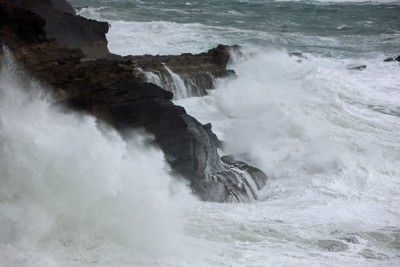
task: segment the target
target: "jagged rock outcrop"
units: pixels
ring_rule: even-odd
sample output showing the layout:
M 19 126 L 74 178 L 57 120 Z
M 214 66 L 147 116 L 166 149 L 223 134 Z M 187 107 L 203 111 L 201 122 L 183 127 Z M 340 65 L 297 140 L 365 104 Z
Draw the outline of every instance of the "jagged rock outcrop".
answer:
M 228 46 L 220 45 L 204 53 L 194 55 L 189 53 L 176 56 L 152 56 L 148 55 L 140 56 L 127 56 L 126 59 L 135 62 L 136 70 L 136 75 L 149 82 L 155 83 L 164 88 L 175 93 L 178 98 L 182 98 L 188 96 L 200 96 L 208 94 L 206 90 L 214 88 L 214 82 L 215 78 L 224 78 L 230 76 L 235 76 L 234 71 L 226 69 L 230 57 L 229 50 L 239 51 L 239 46 Z M 87 60 L 108 57 L 121 58 L 108 52 L 106 34 L 109 29 L 109 24 L 105 22 L 100 22 L 84 18 L 76 15 L 74 10 L 70 4 L 64 0 L 3 0 L 15 6 L 27 8 L 44 19 L 45 27 L 45 36 L 48 40 L 54 38 L 62 45 L 71 48 L 81 49 L 85 55 Z M 179 93 L 178 90 L 184 90 L 178 86 L 184 87 L 188 92 L 182 96 L 178 97 Z M 178 79 L 182 79 L 182 85 L 178 85 L 175 80 L 174 74 L 179 75 Z M 158 80 L 150 79 L 156 76 Z
M 211 130 L 211 125 L 203 125 L 185 112 L 184 108 L 174 105 L 172 101 L 173 94 L 154 84 L 146 82 L 142 74 L 144 61 L 151 60 L 146 55 L 140 61 L 138 57 L 109 57 L 89 61 L 86 53 L 80 49 L 72 49 L 57 40 L 48 40 L 44 38 L 47 27 L 38 15 L 25 9 L 11 6 L 8 0 L 0 0 L 1 13 L 0 42 L 10 47 L 16 60 L 25 66 L 29 73 L 41 81 L 50 85 L 56 104 L 66 105 L 75 109 L 90 113 L 119 130 L 124 135 L 129 136 L 131 129 L 143 128 L 155 137 L 155 142 L 163 151 L 173 171 L 189 180 L 193 189 L 201 199 L 209 201 L 249 201 L 257 198 L 256 188 L 268 179 L 260 174 L 249 166 L 233 160 L 222 160 L 217 152 L 218 140 Z M 221 46 L 199 55 L 183 55 L 181 60 L 178 56 L 160 58 L 168 62 L 177 62 L 189 60 L 203 62 L 205 68 L 219 66 L 224 69 L 229 59 L 228 47 Z
M 105 57 L 110 55 L 107 45 L 106 33 L 109 31 L 109 24 L 105 22 L 100 22 L 88 19 L 75 15 L 75 11 L 71 5 L 65 0 L 4 0 L 7 2 L 17 7 L 21 7 L 26 8 L 35 13 L 44 19 L 46 23 L 45 26 L 46 38 L 51 39 L 57 39 L 58 42 L 63 45 L 70 48 L 80 48 L 89 59 L 93 59 Z
M 207 95 L 207 89 L 214 89 L 214 82 L 216 78 L 224 78 L 235 75 L 233 70 L 226 69 L 228 63 L 230 59 L 230 51 L 238 50 L 239 46 L 231 46 L 219 45 L 215 48 L 211 49 L 207 52 L 195 55 L 188 53 L 176 56 L 152 56 L 148 55 L 140 56 L 127 56 L 126 59 L 132 60 L 142 73 L 138 73 L 143 79 L 157 84 L 165 88 L 178 94 L 177 90 L 182 90 L 182 88 L 174 88 L 179 81 L 174 81 L 174 75 L 179 75 L 178 79 L 182 79 L 182 86 L 188 92 L 187 95 L 183 94 L 178 97 L 181 98 L 192 96 L 200 96 Z
M 4 1 L 0 1 L 0 42 L 6 44 L 11 48 L 15 48 L 32 43 L 44 41 L 46 33 L 45 34 L 44 27 L 46 23 L 44 19 L 30 11 L 26 9 L 17 8 L 11 5 Z

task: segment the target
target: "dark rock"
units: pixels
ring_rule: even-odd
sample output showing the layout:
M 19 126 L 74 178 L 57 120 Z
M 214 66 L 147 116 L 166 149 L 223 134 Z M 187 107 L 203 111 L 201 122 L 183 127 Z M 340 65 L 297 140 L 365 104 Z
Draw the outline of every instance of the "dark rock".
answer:
M 217 148 L 221 148 L 222 150 L 223 143 L 217 136 L 216 134 L 212 132 L 212 127 L 211 123 L 206 123 L 208 124 L 204 124 L 203 127 L 212 140 L 216 146 Z
M 385 62 L 391 62 L 395 61 L 400 62 L 400 56 L 398 56 L 394 58 L 388 58 L 383 61 Z
M 1 43 L 6 43 L 11 47 L 17 47 L 31 43 L 40 42 L 45 41 L 45 34 L 44 27 L 46 23 L 42 18 L 30 11 L 25 9 L 15 7 L 9 4 L 5 1 L 1 0 L 0 3 L 0 39 Z
M 226 69 L 227 61 L 228 63 L 230 51 L 239 50 L 239 46 L 228 46 L 220 45 L 216 48 L 210 49 L 207 53 L 193 54 L 187 53 L 175 56 L 153 56 L 149 55 L 139 56 L 126 56 L 124 58 L 134 63 L 137 68 L 136 75 L 140 77 L 145 81 L 154 82 L 146 77 L 146 73 L 154 73 L 159 79 L 159 85 L 168 90 L 173 90 L 170 88 L 173 83 L 173 78 L 167 69 L 178 75 L 183 81 L 188 91 L 190 96 L 200 96 L 207 95 L 207 89 L 214 89 L 214 79 L 217 78 L 235 77 L 234 71 Z
M 28 9 L 43 8 L 49 8 L 55 11 L 57 11 L 67 13 L 74 15 L 76 15 L 74 8 L 65 0 L 5 0 L 16 6 L 21 7 Z
M 243 158 L 240 154 L 238 155 L 226 155 L 222 157 L 221 158 L 222 162 L 229 166 L 234 167 L 240 170 L 247 172 L 253 179 L 256 185 L 258 190 L 261 190 L 266 184 L 266 182 L 268 178 L 265 174 L 264 172 L 259 169 L 252 166 L 244 161 L 238 160 L 235 158 Z
M 359 244 L 359 242 L 357 238 L 353 236 L 346 236 L 342 237 L 339 239 L 348 243 L 357 244 Z
M 225 69 L 230 61 L 231 57 L 231 53 L 237 53 L 241 54 L 240 48 L 241 47 L 237 45 L 229 46 L 220 44 L 215 48 L 209 50 L 207 53 L 211 55 L 213 59 L 213 63 L 220 67 Z
M 294 57 L 299 58 L 295 61 L 298 63 L 302 63 L 302 59 L 309 59 L 301 53 L 299 52 L 293 52 L 289 53 L 290 58 L 291 57 Z
M 139 68 L 157 70 L 165 61 L 176 71 L 188 75 L 199 76 L 209 68 L 218 77 L 224 77 L 232 72 L 224 69 L 229 59 L 225 58 L 229 53 L 225 45 L 198 55 L 186 54 L 179 56 L 108 57 L 90 61 L 80 49 L 72 49 L 60 40 L 44 40 L 44 21 L 35 14 L 26 9 L 13 7 L 4 1 L 0 0 L 1 16 L 0 40 L 11 49 L 16 61 L 24 65 L 29 72 L 42 82 L 51 85 L 56 105 L 66 106 L 92 114 L 120 131 L 123 136 L 129 136 L 131 129 L 143 128 L 154 136 L 154 141 L 163 151 L 167 161 L 171 166 L 173 171 L 189 180 L 194 191 L 202 199 L 208 201 L 250 201 L 257 198 L 257 191 L 265 184 L 266 176 L 261 171 L 242 162 L 226 157 L 222 162 L 217 151 L 219 140 L 212 132 L 210 124 L 203 125 L 185 112 L 184 108 L 174 105 L 172 101 L 173 94 L 154 84 L 146 82 Z M 62 23 L 54 22 L 57 26 L 47 24 L 47 28 L 64 26 L 66 16 L 74 18 L 72 14 L 63 12 L 59 17 Z M 85 19 L 81 21 L 83 27 L 92 27 L 92 22 Z M 51 24 L 56 17 L 49 19 L 45 20 Z M 77 32 L 71 29 L 70 38 Z M 14 16 L 15 12 L 24 16 Z M 0 51 L 0 61 L 2 56 Z
M 50 5 L 53 9 L 74 15 L 76 15 L 76 13 L 74 9 L 70 4 L 70 3 L 65 0 L 45 0 L 45 2 L 50 2 Z
M 325 251 L 332 252 L 340 252 L 348 250 L 348 245 L 339 241 L 335 240 L 318 240 L 316 243 L 317 246 L 321 249 Z
M 348 70 L 360 70 L 360 71 L 366 68 L 368 66 L 364 65 L 358 65 L 360 66 L 356 66 L 348 67 Z
M 308 58 L 301 53 L 299 52 L 292 52 L 288 54 L 290 55 L 288 56 L 292 57 L 296 57 L 302 59 L 306 59 Z
M 106 34 L 109 29 L 109 24 L 105 22 L 99 22 L 94 20 L 90 20 L 76 15 L 74 10 L 70 4 L 64 0 L 2 0 L 17 7 L 27 9 L 37 14 L 46 21 L 45 30 L 46 34 L 46 38 L 51 39 L 53 38 L 62 44 L 70 48 L 80 48 L 88 58 L 93 59 L 109 56 L 110 54 L 107 47 L 108 41 L 107 43 Z

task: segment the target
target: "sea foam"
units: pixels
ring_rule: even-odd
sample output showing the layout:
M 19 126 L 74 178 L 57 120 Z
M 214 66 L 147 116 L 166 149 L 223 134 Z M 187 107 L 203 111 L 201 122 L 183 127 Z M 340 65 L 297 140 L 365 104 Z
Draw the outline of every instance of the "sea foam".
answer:
M 0 75 L 0 199 L 0 266 L 56 266 L 64 264 L 68 265 L 68 257 L 76 257 L 84 262 L 104 247 L 123 247 L 129 249 L 133 254 L 144 253 L 154 256 L 175 253 L 186 253 L 181 218 L 186 209 L 193 207 L 195 201 L 184 184 L 171 177 L 162 152 L 149 144 L 147 134 L 133 131 L 129 140 L 124 140 L 117 132 L 102 124 L 92 116 L 61 110 L 47 92 L 42 89 L 47 87 L 40 84 L 25 74 L 14 62 L 10 53 L 6 51 L 3 58 Z M 104 256 L 103 260 L 107 262 L 113 253 Z M 85 250 L 89 251 L 86 256 L 77 256 Z M 62 255 L 65 251 L 70 251 L 66 259 Z

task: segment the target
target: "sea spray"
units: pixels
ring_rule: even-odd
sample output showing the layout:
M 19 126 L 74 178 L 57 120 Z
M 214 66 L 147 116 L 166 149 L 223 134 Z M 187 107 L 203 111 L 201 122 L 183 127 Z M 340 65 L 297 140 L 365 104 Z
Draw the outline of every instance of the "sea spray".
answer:
M 384 78 L 371 80 L 368 74 L 379 72 L 384 77 L 389 68 L 381 69 L 379 65 L 374 67 L 372 61 L 369 73 L 355 73 L 346 69 L 347 62 L 343 60 L 333 61 L 311 56 L 299 63 L 297 59 L 289 57 L 285 51 L 261 51 L 248 59 L 233 66 L 238 75 L 238 79 L 222 81 L 215 93 L 216 107 L 234 123 L 224 131 L 226 148 L 229 153 L 237 153 L 252 150 L 263 163 L 266 173 L 272 172 L 280 176 L 288 176 L 302 174 L 337 174 L 345 170 L 368 169 L 380 170 L 384 166 L 389 169 L 379 171 L 392 173 L 397 172 L 396 168 L 397 132 L 400 127 L 397 116 L 375 111 L 374 106 L 384 106 L 395 109 L 395 99 L 382 98 L 372 101 L 370 96 L 382 90 L 394 93 L 397 89 L 395 84 L 389 84 L 382 88 Z M 387 129 L 379 136 L 375 135 L 376 129 Z M 382 162 L 379 158 L 387 160 Z
M 163 64 L 163 71 L 152 72 L 150 71 L 144 71 L 141 69 L 139 69 L 143 74 L 147 82 L 155 84 L 163 88 L 164 89 L 173 93 L 173 99 L 176 100 L 183 99 L 195 96 L 201 96 L 207 94 L 206 90 L 211 88 L 207 88 L 209 80 L 213 80 L 212 75 L 208 74 L 209 77 L 205 78 L 200 78 L 196 81 L 192 80 L 191 74 L 182 76 L 174 72 L 165 64 Z
M 171 91 L 174 93 L 174 99 L 176 99 L 187 98 L 190 94 L 189 90 L 186 86 L 185 83 L 181 77 L 177 74 L 172 71 L 168 66 L 164 65 L 165 70 L 167 71 L 170 77 L 170 80 L 166 87 Z
M 370 97 L 377 91 L 397 92 L 396 84 L 388 84 L 382 87 L 384 78 L 371 80 L 371 72 L 380 73 L 384 77 L 386 72 L 395 66 L 382 69 L 379 65 L 374 68 L 371 61 L 370 73 L 355 73 L 346 69 L 347 61 L 341 60 L 328 60 L 309 55 L 309 59 L 299 63 L 294 58 L 290 58 L 285 51 L 261 51 L 256 55 L 233 66 L 238 75 L 238 79 L 222 82 L 215 93 L 215 105 L 228 119 L 224 132 L 225 150 L 230 153 L 248 152 L 253 161 L 272 177 L 267 197 L 274 198 L 278 193 L 280 198 L 291 198 L 295 195 L 299 201 L 303 201 L 309 205 L 308 209 L 312 210 L 314 203 L 322 203 L 334 197 L 336 203 L 331 207 L 336 213 L 322 209 L 312 215 L 320 223 L 346 224 L 351 220 L 353 229 L 372 228 L 387 224 L 397 226 L 399 221 L 386 205 L 390 206 L 400 201 L 397 195 L 400 189 L 398 181 L 390 177 L 398 177 L 399 121 L 397 116 L 375 111 L 373 107 L 384 101 L 387 108 L 393 105 L 395 100 L 382 97 L 373 101 Z M 366 205 L 359 206 L 357 199 L 361 198 L 367 203 L 378 197 L 383 203 L 374 203 L 374 207 Z M 357 210 L 354 215 L 342 206 Z M 368 220 L 369 224 L 361 226 L 363 220 Z
M 346 68 L 355 59 L 329 59 L 309 54 L 300 62 L 283 50 L 248 50 L 244 48 L 244 58 L 237 58 L 230 67 L 236 71 L 238 79 L 219 80 L 216 90 L 207 97 L 177 101 L 192 115 L 204 122 L 211 121 L 224 143 L 224 153 L 244 153 L 270 176 L 264 192 L 265 200 L 248 206 L 204 206 L 203 223 L 209 225 L 211 239 L 236 242 L 230 249 L 226 259 L 239 265 L 248 266 L 267 263 L 292 266 L 398 266 L 399 228 L 400 182 L 398 178 L 400 123 L 396 110 L 399 102 L 398 88 L 399 78 L 392 75 L 398 71 L 398 64 L 386 65 L 377 58 L 364 59 L 369 68 L 362 71 L 351 71 Z M 378 107 L 386 107 L 382 111 Z M 252 259 L 247 262 L 243 258 Z
M 43 266 L 55 266 L 57 260 L 51 258 L 49 265 L 43 263 L 46 259 L 38 254 L 49 248 L 58 248 L 94 251 L 99 248 L 112 244 L 155 255 L 184 253 L 185 248 L 181 226 L 181 215 L 195 203 L 185 185 L 170 176 L 162 153 L 156 148 L 148 145 L 148 135 L 134 131 L 129 140 L 123 140 L 117 132 L 101 124 L 93 117 L 72 112 L 61 112 L 54 104 L 51 98 L 41 90 L 42 86 L 24 74 L 13 61 L 7 49 L 3 54 L 0 77 L 0 243 L 0 262 L 10 266 L 33 266 L 41 261 Z M 35 264 L 28 259 L 40 258 Z M 104 261 L 110 255 L 104 255 Z
M 251 157 L 270 177 L 266 190 L 266 201 L 249 204 L 225 204 L 203 203 L 185 217 L 185 227 L 196 240 L 197 253 L 208 250 L 212 252 L 207 264 L 193 264 L 188 266 L 368 266 L 375 267 L 399 266 L 400 214 L 399 153 L 399 127 L 398 110 L 400 81 L 398 63 L 383 63 L 383 59 L 399 55 L 399 2 L 391 0 L 355 1 L 338 0 L 320 1 L 271 1 L 263 0 L 229 1 L 223 0 L 189 1 L 75 0 L 69 0 L 76 6 L 90 5 L 89 9 L 81 9 L 79 15 L 106 20 L 112 25 L 108 37 L 110 51 L 119 54 L 174 54 L 203 52 L 220 43 L 253 47 L 254 56 L 233 66 L 240 78 L 220 86 L 208 96 L 174 101 L 203 123 L 212 123 L 212 128 L 221 140 L 230 140 L 226 150 L 250 151 Z M 285 48 L 290 52 L 302 52 L 310 59 L 298 64 L 296 58 L 289 59 L 286 51 L 264 52 L 269 48 Z M 77 257 L 88 257 L 86 266 L 92 266 L 110 252 L 105 249 L 98 251 L 98 257 L 90 257 L 87 250 Z M 159 266 L 181 266 L 179 259 L 155 263 Z M 355 64 L 368 66 L 363 71 L 348 71 L 347 66 Z M 142 261 L 139 266 L 154 266 L 154 260 Z M 111 266 L 133 266 L 123 261 Z M 65 258 L 72 258 L 67 251 Z

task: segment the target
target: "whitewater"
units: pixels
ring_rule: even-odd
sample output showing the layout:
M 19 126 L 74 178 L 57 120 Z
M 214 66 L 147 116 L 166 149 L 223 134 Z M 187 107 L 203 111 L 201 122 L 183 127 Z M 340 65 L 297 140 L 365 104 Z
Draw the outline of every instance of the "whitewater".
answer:
M 43 84 L 38 83 L 15 64 L 9 52 L 1 67 L 0 80 L 0 267 L 29 266 L 354 266 L 400 266 L 400 85 L 400 66 L 398 62 L 382 62 L 385 58 L 400 55 L 400 1 L 270 1 L 266 0 L 230 1 L 226 0 L 184 1 L 72 0 L 81 16 L 109 22 L 111 27 L 107 36 L 111 52 L 122 55 L 195 53 L 205 51 L 220 43 L 242 45 L 242 54 L 234 54 L 228 67 L 236 71 L 237 79 L 216 80 L 216 87 L 203 97 L 193 97 L 183 94 L 174 102 L 202 123 L 212 122 L 214 132 L 226 143 L 222 154 L 247 153 L 252 162 L 269 176 L 262 200 L 254 203 L 224 204 L 200 202 L 193 196 L 184 181 L 171 176 L 160 149 L 150 146 L 148 133 L 133 131 L 129 140 L 123 140 L 116 132 L 90 116 L 68 112 L 56 105 Z M 288 55 L 292 52 L 302 52 L 302 58 Z M 360 65 L 367 65 L 363 70 L 350 69 Z

